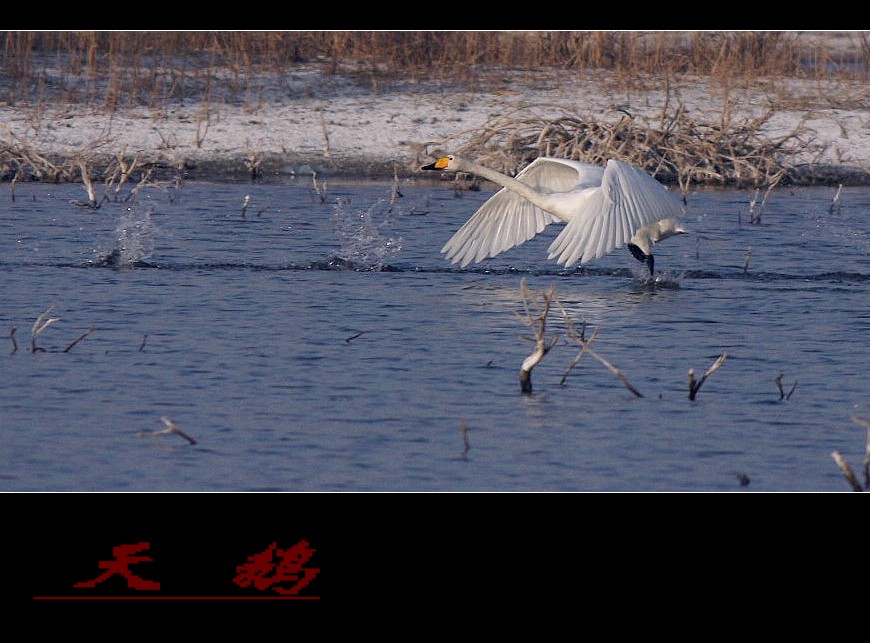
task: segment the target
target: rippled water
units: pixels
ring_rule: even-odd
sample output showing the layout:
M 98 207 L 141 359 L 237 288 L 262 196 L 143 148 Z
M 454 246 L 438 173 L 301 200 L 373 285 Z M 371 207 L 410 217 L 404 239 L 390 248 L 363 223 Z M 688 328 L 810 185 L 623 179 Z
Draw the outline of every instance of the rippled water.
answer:
M 658 245 L 656 268 L 666 277 L 651 286 L 627 251 L 622 249 L 580 270 L 562 271 L 545 256 L 556 230 L 465 271 L 448 265 L 438 250 L 490 192 L 454 192 L 449 186 L 403 185 L 397 198 L 389 184 L 330 184 L 323 203 L 306 180 L 284 185 L 186 183 L 178 191 L 147 189 L 128 203 L 106 202 L 96 212 L 69 202 L 83 197 L 81 186 L 28 184 L 0 193 L 0 273 L 2 281 L 0 380 L 0 490 L 219 491 L 849 491 L 830 453 L 839 450 L 857 471 L 864 454 L 866 430 L 851 419 L 870 417 L 867 404 L 870 267 L 870 188 L 844 188 L 840 212 L 830 212 L 832 188 L 780 189 L 769 198 L 760 224 L 749 224 L 751 192 L 703 191 L 691 194 L 685 223 L 692 233 Z M 533 394 L 520 393 L 518 368 L 533 346 L 523 339 L 521 279 L 536 291 L 554 286 L 575 323 L 597 333 L 593 347 L 622 372 L 643 397 L 635 397 L 611 372 L 588 355 L 560 382 L 579 347 L 563 336 L 533 373 Z M 689 401 L 688 369 L 700 375 L 724 352 L 729 357 Z M 45 319 L 58 318 L 30 344 L 33 323 L 52 305 Z M 196 441 L 191 445 L 178 434 L 151 435 L 165 427 L 163 416 Z M 560 313 L 551 318 L 551 332 L 564 334 Z

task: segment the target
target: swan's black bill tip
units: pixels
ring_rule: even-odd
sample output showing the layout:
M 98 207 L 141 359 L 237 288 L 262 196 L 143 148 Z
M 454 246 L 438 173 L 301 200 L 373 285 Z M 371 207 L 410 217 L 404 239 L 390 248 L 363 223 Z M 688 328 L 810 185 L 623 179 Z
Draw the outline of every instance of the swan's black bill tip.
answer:
M 433 161 L 433 163 L 423 166 L 419 169 L 424 170 L 437 170 L 440 168 L 437 168 L 435 163 Z

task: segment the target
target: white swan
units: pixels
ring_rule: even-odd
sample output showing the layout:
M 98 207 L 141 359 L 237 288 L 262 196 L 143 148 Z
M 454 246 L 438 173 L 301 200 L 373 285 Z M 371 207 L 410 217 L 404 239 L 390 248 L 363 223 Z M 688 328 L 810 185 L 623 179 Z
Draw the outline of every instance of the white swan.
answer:
M 549 247 L 549 258 L 567 266 L 579 260 L 582 265 L 626 244 L 635 258 L 646 263 L 652 277 L 654 267 L 653 244 L 666 238 L 687 232 L 673 218 L 684 213 L 679 198 L 663 185 L 641 170 L 621 161 L 611 160 L 603 167 L 572 160 L 548 157 L 537 158 L 513 178 L 463 158 L 449 154 L 420 169 L 471 173 L 504 187 L 486 201 L 441 249 L 447 258 L 463 267 L 495 255 L 529 240 L 551 223 L 561 221 L 567 225 Z

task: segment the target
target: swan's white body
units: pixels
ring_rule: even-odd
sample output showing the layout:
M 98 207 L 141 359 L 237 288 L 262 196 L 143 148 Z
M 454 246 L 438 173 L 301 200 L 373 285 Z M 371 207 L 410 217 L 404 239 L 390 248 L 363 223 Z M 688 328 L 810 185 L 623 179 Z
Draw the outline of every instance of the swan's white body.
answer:
M 450 261 L 464 266 L 491 257 L 531 239 L 551 223 L 561 221 L 567 225 L 549 247 L 549 258 L 567 266 L 579 261 L 582 265 L 628 243 L 636 259 L 647 262 L 652 274 L 652 244 L 665 238 L 685 232 L 673 218 L 684 213 L 679 198 L 645 172 L 624 162 L 609 160 L 605 168 L 564 158 L 539 157 L 513 178 L 471 161 L 454 156 L 447 156 L 421 169 L 472 173 L 503 186 L 458 230 L 442 249 Z

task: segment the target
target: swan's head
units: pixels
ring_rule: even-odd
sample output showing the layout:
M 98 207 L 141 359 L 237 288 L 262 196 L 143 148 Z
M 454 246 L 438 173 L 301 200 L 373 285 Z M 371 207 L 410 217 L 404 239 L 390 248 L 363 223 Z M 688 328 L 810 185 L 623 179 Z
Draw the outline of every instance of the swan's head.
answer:
M 689 231 L 684 228 L 674 219 L 663 219 L 658 222 L 658 226 L 660 234 L 660 239 L 662 239 L 681 234 L 685 234 Z
M 440 158 L 433 163 L 421 167 L 420 170 L 423 170 L 457 171 L 459 166 L 459 162 L 457 158 L 452 155 L 448 155 Z

